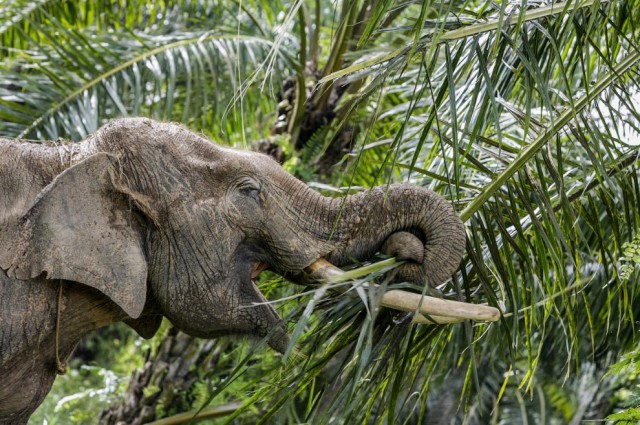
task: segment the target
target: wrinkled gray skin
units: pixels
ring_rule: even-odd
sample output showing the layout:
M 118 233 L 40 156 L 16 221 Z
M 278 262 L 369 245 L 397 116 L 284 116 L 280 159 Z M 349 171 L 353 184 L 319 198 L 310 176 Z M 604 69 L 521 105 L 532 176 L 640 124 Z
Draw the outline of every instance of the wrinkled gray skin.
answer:
M 84 335 L 99 327 L 123 320 L 145 337 L 153 336 L 163 315 L 184 332 L 204 338 L 236 333 L 264 337 L 270 334 L 269 345 L 282 352 L 288 343 L 287 332 L 252 280 L 265 265 L 295 281 L 305 267 L 322 257 L 339 266 L 373 256 L 391 234 L 405 230 L 412 232 L 396 238 L 387 254 L 405 250 L 403 240 L 415 247 L 408 258 L 422 262 L 405 265 L 399 277 L 433 285 L 443 283 L 458 266 L 466 242 L 463 226 L 447 201 L 428 190 L 403 184 L 379 189 L 338 199 L 326 198 L 309 189 L 266 156 L 220 147 L 181 126 L 144 119 L 121 119 L 108 124 L 79 144 L 44 144 L 0 139 L 0 424 L 24 424 L 49 391 L 56 374 L 56 351 L 63 362 Z M 60 338 L 56 345 L 56 327 Z

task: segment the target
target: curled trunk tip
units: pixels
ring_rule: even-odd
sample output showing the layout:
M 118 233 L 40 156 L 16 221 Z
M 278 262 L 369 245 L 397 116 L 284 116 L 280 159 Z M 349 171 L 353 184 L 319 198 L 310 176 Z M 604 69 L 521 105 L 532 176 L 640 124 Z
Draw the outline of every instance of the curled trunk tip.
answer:
M 328 255 L 327 259 L 338 266 L 345 265 L 354 259 L 362 261 L 369 259 L 380 250 L 391 235 L 401 232 L 408 232 L 415 237 L 400 237 L 395 242 L 415 244 L 417 239 L 423 247 L 422 255 L 410 254 L 403 251 L 415 251 L 415 247 L 396 247 L 394 254 L 408 255 L 406 259 L 414 260 L 402 266 L 407 273 L 400 272 L 400 276 L 411 277 L 408 281 L 418 284 L 440 285 L 448 279 L 458 267 L 465 249 L 466 241 L 466 233 L 462 222 L 455 212 L 450 202 L 440 195 L 426 188 L 406 184 L 375 188 L 349 197 L 344 206 L 339 230 L 346 235 L 343 247 Z

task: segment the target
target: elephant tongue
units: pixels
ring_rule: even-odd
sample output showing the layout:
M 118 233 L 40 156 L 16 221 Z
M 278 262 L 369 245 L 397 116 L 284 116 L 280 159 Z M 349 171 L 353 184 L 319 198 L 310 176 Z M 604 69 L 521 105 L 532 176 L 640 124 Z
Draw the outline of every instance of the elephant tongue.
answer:
M 258 263 L 253 271 L 252 271 L 251 275 L 251 279 L 254 279 L 258 277 L 258 276 L 261 272 L 269 267 L 269 264 L 265 262 L 261 262 L 259 263 Z

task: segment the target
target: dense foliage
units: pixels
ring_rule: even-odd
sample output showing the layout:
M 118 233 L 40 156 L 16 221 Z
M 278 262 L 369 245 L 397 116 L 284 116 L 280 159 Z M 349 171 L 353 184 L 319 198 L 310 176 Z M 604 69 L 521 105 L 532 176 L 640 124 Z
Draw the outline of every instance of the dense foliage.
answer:
M 467 252 L 458 272 L 441 290 L 448 297 L 503 307 L 503 320 L 493 324 L 468 323 L 443 326 L 411 325 L 409 316 L 375 308 L 380 299 L 362 288 L 361 282 L 380 278 L 378 273 L 351 284 L 355 296 L 291 286 L 278 277 L 263 280 L 262 289 L 289 322 L 296 349 L 284 359 L 251 342 L 221 341 L 214 368 L 198 371 L 196 381 L 184 397 L 194 409 L 239 401 L 240 407 L 221 420 L 237 423 L 528 423 L 578 423 L 585 419 L 638 420 L 638 350 L 635 323 L 638 319 L 640 244 L 639 132 L 640 4 L 634 0 L 554 2 L 366 0 L 343 1 L 311 0 L 22 1 L 0 1 L 0 136 L 42 139 L 82 138 L 112 117 L 140 115 L 181 122 L 221 143 L 263 150 L 279 158 L 287 169 L 327 194 L 366 189 L 386 182 L 406 181 L 430 187 L 449 198 L 467 226 Z M 83 369 L 57 381 L 55 390 L 32 423 L 93 423 L 99 411 L 126 389 L 126 377 L 162 339 L 142 342 L 118 326 L 90 340 L 100 368 Z M 179 413 L 164 405 L 157 416 Z M 55 405 L 62 393 L 75 396 Z M 149 397 L 165 389 L 148 387 Z M 81 415 L 78 403 L 94 412 Z

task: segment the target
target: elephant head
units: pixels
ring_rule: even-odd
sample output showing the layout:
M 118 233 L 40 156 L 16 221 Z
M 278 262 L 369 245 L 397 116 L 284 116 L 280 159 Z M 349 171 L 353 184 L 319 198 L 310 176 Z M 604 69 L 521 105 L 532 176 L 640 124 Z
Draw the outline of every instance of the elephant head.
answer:
M 401 268 L 398 278 L 431 285 L 443 283 L 458 266 L 465 244 L 464 227 L 447 200 L 427 189 L 408 185 L 391 185 L 336 199 L 326 198 L 285 172 L 278 164 L 264 155 L 221 147 L 178 125 L 142 119 L 124 119 L 112 121 L 86 140 L 52 156 L 59 169 L 25 211 L 6 212 L 0 238 L 0 265 L 11 278 L 30 279 L 43 275 L 47 278 L 78 282 L 101 291 L 119 307 L 130 321 L 140 327 L 141 315 L 156 324 L 161 314 L 167 317 L 178 327 L 194 336 L 211 337 L 227 334 L 270 335 L 270 346 L 283 352 L 289 339 L 277 315 L 258 290 L 253 280 L 266 266 L 280 274 L 294 277 L 315 261 L 324 257 L 338 266 L 369 258 L 379 250 L 391 234 L 408 231 L 419 241 L 420 254 Z

